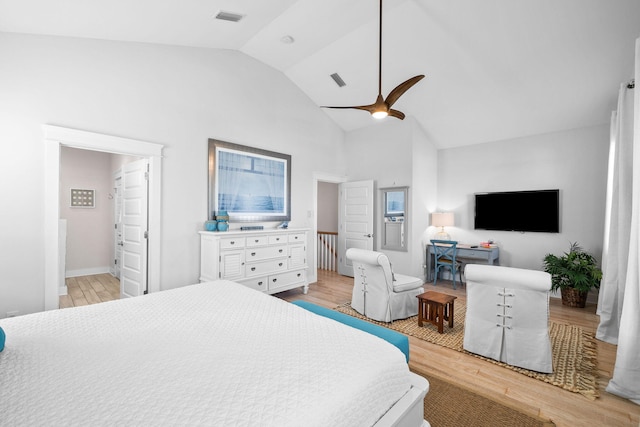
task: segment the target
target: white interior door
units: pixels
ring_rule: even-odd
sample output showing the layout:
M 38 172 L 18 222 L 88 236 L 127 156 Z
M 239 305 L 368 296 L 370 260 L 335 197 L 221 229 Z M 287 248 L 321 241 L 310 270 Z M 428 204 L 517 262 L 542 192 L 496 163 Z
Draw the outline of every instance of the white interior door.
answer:
M 121 274 L 120 278 L 121 298 L 136 296 L 147 293 L 148 211 L 148 159 L 143 159 L 122 166 L 122 205 L 121 209 L 122 217 L 122 230 Z
M 122 255 L 122 248 L 123 244 L 122 235 L 122 169 L 120 168 L 114 172 L 114 241 L 114 252 L 113 275 L 119 279 L 121 275 Z
M 374 225 L 373 210 L 374 203 L 373 180 L 350 182 L 339 184 L 339 207 L 338 230 L 338 253 L 339 257 L 338 272 L 342 275 L 353 277 L 353 267 L 351 263 L 345 256 L 346 250 L 353 247 L 362 249 L 373 250 L 373 229 Z

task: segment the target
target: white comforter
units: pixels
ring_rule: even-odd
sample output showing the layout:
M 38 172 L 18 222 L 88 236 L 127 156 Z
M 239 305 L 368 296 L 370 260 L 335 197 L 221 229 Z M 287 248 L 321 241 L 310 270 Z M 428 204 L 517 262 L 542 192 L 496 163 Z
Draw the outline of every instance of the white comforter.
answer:
M 409 389 L 409 372 L 403 355 L 399 350 L 374 336 L 319 316 L 281 300 L 227 281 L 216 281 L 124 300 L 83 307 L 59 310 L 0 320 L 7 336 L 5 350 L 0 353 L 0 425 L 17 426 L 58 425 L 115 425 L 300 426 L 370 426 Z

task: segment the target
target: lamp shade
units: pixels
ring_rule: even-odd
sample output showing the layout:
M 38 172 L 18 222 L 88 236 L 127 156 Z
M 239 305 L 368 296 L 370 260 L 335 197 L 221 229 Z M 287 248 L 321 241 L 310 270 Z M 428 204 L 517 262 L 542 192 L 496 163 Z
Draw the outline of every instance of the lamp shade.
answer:
M 454 214 L 451 212 L 443 212 L 439 213 L 432 213 L 431 218 L 432 226 L 439 227 L 454 226 Z

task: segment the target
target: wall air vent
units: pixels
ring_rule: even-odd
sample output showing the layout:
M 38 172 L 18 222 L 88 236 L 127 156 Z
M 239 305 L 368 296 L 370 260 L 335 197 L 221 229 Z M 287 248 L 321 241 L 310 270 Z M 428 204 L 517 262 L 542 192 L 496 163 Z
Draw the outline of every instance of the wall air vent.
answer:
M 346 84 L 343 80 L 339 75 L 338 73 L 334 73 L 330 75 L 330 76 L 340 88 L 346 86 Z
M 244 18 L 244 15 L 236 13 L 229 12 L 223 11 L 219 11 L 215 16 L 216 19 L 224 20 L 233 22 L 237 22 Z

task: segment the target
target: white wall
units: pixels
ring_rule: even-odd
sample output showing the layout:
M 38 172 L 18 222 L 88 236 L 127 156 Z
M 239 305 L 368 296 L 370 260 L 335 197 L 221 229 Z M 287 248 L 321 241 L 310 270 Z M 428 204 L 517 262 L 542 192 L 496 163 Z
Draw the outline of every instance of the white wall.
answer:
M 113 195 L 111 165 L 111 154 L 65 147 L 61 150 L 60 165 L 60 218 L 67 219 L 66 277 L 88 274 L 94 274 L 108 272 L 113 259 L 113 199 L 108 197 Z M 70 188 L 81 189 L 95 189 L 95 208 L 70 207 Z
M 345 165 L 336 154 L 343 151 L 344 134 L 330 119 L 281 73 L 237 51 L 175 47 L 168 46 L 0 33 L 0 143 L 6 152 L 0 159 L 0 196 L 4 201 L 0 213 L 3 242 L 0 251 L 0 318 L 8 311 L 33 312 L 43 310 L 44 264 L 43 242 L 44 152 L 42 124 L 50 124 L 163 144 L 161 278 L 161 290 L 197 282 L 200 260 L 198 231 L 207 217 L 207 142 L 210 137 L 292 155 L 292 227 L 310 226 L 307 213 L 313 209 L 313 173 L 320 172 L 335 175 L 345 175 Z M 311 245 L 309 257 L 315 256 Z
M 560 254 L 569 250 L 570 242 L 577 241 L 597 258 L 601 258 L 604 227 L 604 214 L 609 141 L 609 126 L 580 129 L 439 151 L 438 156 L 438 208 L 443 211 L 454 211 L 456 227 L 447 230 L 452 238 L 467 243 L 477 243 L 481 241 L 491 239 L 497 242 L 500 248 L 500 265 L 524 268 L 542 269 L 542 259 L 546 253 Z M 560 233 L 527 233 L 500 231 L 473 230 L 474 201 L 473 196 L 476 192 L 531 190 L 538 189 L 560 189 Z
M 414 121 L 413 141 L 412 168 L 413 174 L 410 195 L 412 202 L 411 207 L 412 219 L 411 223 L 412 237 L 410 241 L 410 257 L 409 261 L 414 275 L 426 276 L 426 268 L 421 267 L 426 264 L 426 245 L 429 240 L 428 228 L 430 220 L 429 213 L 435 211 L 437 204 L 437 195 L 438 151 L 425 132 Z
M 388 187 L 409 186 L 410 217 L 407 224 L 408 252 L 385 250 L 396 271 L 415 276 L 424 276 L 423 262 L 423 234 L 427 225 L 425 207 L 434 205 L 436 198 L 436 169 L 437 151 L 425 133 L 410 117 L 402 121 L 389 119 L 370 127 L 348 133 L 345 150 L 345 157 L 348 165 L 347 172 L 350 181 L 373 179 L 375 183 L 375 227 L 374 248 L 381 248 L 381 204 L 378 189 Z
M 379 188 L 406 186 L 411 187 L 412 172 L 411 163 L 411 124 L 395 120 L 384 120 L 372 126 L 347 133 L 345 156 L 348 165 L 347 172 L 349 181 L 374 180 L 374 250 L 381 250 L 382 232 L 382 205 Z M 394 267 L 394 271 L 408 273 L 409 259 L 407 252 L 384 250 Z M 410 219 L 406 226 L 410 228 Z
M 110 165 L 111 171 L 114 172 L 126 164 L 142 159 L 140 157 L 127 155 L 117 154 L 112 154 L 110 157 L 111 160 Z

